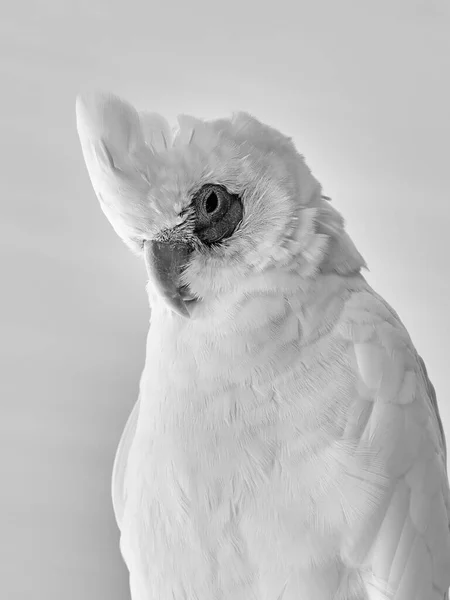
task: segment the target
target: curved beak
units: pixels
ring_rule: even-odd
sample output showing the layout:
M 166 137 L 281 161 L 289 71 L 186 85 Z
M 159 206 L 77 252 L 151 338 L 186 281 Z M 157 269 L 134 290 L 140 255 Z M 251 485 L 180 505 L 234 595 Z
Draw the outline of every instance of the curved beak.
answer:
M 186 318 L 190 318 L 190 314 L 187 308 L 185 300 L 182 296 L 180 278 L 183 269 L 187 264 L 189 256 L 192 251 L 192 247 L 187 243 L 178 240 L 174 241 L 168 240 L 166 241 L 147 241 L 144 245 L 144 255 L 148 276 L 173 311 Z

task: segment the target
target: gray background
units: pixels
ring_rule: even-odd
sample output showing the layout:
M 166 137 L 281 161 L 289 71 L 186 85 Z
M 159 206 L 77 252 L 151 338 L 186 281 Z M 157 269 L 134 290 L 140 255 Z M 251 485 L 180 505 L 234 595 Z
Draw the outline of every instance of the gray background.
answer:
M 153 2 L 90 0 L 7 1 L 0 17 L 0 161 L 1 327 L 0 500 L 0 598 L 7 600 L 123 600 L 129 597 L 126 571 L 121 561 L 109 494 L 111 464 L 120 433 L 137 392 L 149 313 L 144 288 L 145 270 L 116 237 L 99 208 L 85 170 L 75 129 L 74 100 L 79 89 L 97 88 L 116 91 L 140 107 L 160 111 L 172 119 L 180 111 L 210 118 L 243 108 L 294 137 L 299 149 L 347 219 L 348 228 L 370 266 L 369 281 L 392 303 L 408 327 L 435 383 L 445 426 L 449 430 L 449 266 L 450 10 L 445 0 L 331 0 L 262 2 L 258 0 Z

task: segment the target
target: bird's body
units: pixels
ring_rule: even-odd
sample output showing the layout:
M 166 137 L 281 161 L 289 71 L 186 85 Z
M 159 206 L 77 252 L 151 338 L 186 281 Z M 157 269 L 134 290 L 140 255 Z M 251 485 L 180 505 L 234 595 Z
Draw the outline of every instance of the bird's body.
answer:
M 192 154 L 179 169 L 180 157 L 168 160 L 183 201 L 189 175 L 234 189 L 223 214 L 232 214 L 224 224 L 219 218 L 205 235 L 203 225 L 194 229 L 204 236 L 227 235 L 230 242 L 219 249 L 195 245 L 181 281 L 198 301 L 189 305 L 188 319 L 185 304 L 167 282 L 181 259 L 179 245 L 192 236 L 177 229 L 176 242 L 171 241 L 171 264 L 165 258 L 166 240 L 179 225 L 166 218 L 163 235 L 150 233 L 156 244 L 145 258 L 149 271 L 152 315 L 139 400 L 131 416 L 118 449 L 113 476 L 113 496 L 124 558 L 129 568 L 132 600 L 445 600 L 450 580 L 449 496 L 444 439 L 432 385 L 409 336 L 396 313 L 372 290 L 360 272 L 364 262 L 344 230 L 342 221 L 310 177 L 307 197 L 290 211 L 288 233 L 270 237 L 276 214 L 269 215 L 267 233 L 259 223 L 259 242 L 245 222 L 251 202 L 239 213 L 239 162 L 248 158 L 237 156 L 231 173 L 219 175 L 212 168 L 196 173 Z M 90 171 L 98 194 L 100 180 L 117 159 L 117 145 L 96 134 L 108 149 L 101 176 Z M 128 109 L 112 100 L 118 123 Z M 296 199 L 295 186 L 282 171 L 279 186 L 285 181 Z M 137 243 L 130 230 L 126 215 L 126 242 Z M 251 268 L 243 269 L 239 252 L 245 252 Z M 294 161 L 284 147 L 278 158 Z M 127 151 L 140 145 L 128 136 Z M 160 187 L 169 197 L 173 190 L 165 184 Z M 231 246 L 241 231 L 241 246 Z M 235 230 L 232 216 L 242 220 Z M 223 191 L 215 187 L 219 202 Z

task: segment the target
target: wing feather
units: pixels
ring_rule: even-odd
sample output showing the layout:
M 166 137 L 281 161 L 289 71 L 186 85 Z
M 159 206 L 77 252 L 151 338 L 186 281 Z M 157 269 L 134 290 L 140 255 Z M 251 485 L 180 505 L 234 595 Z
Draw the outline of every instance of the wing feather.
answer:
M 139 397 L 133 408 L 127 421 L 117 449 L 113 466 L 112 479 L 112 499 L 114 512 L 117 524 L 121 528 L 125 499 L 125 492 L 124 483 L 129 451 L 135 434 L 140 405 Z
M 366 479 L 366 499 L 374 505 L 354 523 L 343 549 L 344 559 L 353 567 L 358 560 L 365 578 L 368 596 L 374 579 L 386 586 L 386 597 L 395 600 L 427 600 L 431 598 L 446 599 L 450 582 L 449 490 L 446 469 L 446 444 L 434 388 L 429 379 L 423 360 L 417 353 L 404 327 L 395 312 L 371 290 L 355 294 L 349 301 L 343 315 L 345 323 L 341 328 L 353 341 L 354 367 L 359 383 L 360 396 L 353 407 L 356 415 L 346 433 L 359 438 L 358 450 L 366 463 L 361 465 L 362 472 L 377 471 L 380 477 Z M 360 422 L 357 417 L 364 409 L 369 419 Z M 373 403 L 372 410 L 367 411 L 368 400 Z M 374 494 L 373 485 L 379 489 Z

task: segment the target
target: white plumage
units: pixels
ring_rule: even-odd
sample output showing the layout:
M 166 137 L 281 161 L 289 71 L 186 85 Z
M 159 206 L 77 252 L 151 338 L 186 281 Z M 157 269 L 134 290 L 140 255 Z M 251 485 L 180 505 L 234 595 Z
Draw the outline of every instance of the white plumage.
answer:
M 117 452 L 113 476 L 113 501 L 134 600 L 445 600 L 450 582 L 449 490 L 446 472 L 445 442 L 434 393 L 424 365 L 397 314 L 372 289 L 361 274 L 364 261 L 345 231 L 342 217 L 322 195 L 320 186 L 289 139 L 244 113 L 208 123 L 183 115 L 175 130 L 158 114 L 138 114 L 130 105 L 111 95 L 94 95 L 77 100 L 78 129 L 90 177 L 105 214 L 124 241 L 147 262 L 152 316 L 139 400 L 128 421 Z

